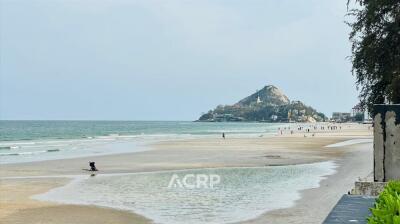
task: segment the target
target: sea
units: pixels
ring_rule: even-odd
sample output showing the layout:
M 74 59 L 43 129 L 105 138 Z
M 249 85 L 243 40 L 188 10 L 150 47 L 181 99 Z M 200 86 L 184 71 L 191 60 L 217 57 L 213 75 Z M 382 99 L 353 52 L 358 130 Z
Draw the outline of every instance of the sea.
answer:
M 278 129 L 288 125 L 287 124 L 273 123 L 234 123 L 222 122 L 218 123 L 183 121 L 3 121 L 0 121 L 0 164 L 32 162 L 37 161 L 51 160 L 114 154 L 136 152 L 147 150 L 146 145 L 152 142 L 159 141 L 196 138 L 213 137 L 220 137 L 224 132 L 227 137 L 238 137 L 243 136 L 252 137 L 276 134 Z

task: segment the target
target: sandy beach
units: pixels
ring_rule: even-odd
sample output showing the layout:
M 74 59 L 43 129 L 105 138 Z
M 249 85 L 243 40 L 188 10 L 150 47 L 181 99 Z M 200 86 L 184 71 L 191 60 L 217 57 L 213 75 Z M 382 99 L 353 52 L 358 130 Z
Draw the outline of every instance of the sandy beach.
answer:
M 338 221 L 357 223 L 396 219 L 396 211 L 382 217 L 386 205 L 391 206 L 392 200 L 381 200 L 400 180 L 400 73 L 399 64 L 400 28 L 400 1 L 289 1 L 266 1 L 98 0 L 0 0 L 0 224 L 325 224 Z
M 367 176 L 372 170 L 372 143 L 364 143 L 334 147 L 325 146 L 353 139 L 371 139 L 372 130 L 362 125 L 348 125 L 340 130 L 329 132 L 316 132 L 314 137 L 309 133 L 290 134 L 286 133 L 277 136 L 241 137 L 222 139 L 220 137 L 165 141 L 155 143 L 148 146 L 149 150 L 141 152 L 84 158 L 79 158 L 15 164 L 7 164 L 1 165 L 0 202 L 0 223 L 151 223 L 152 221 L 139 215 L 124 211 L 101 207 L 58 204 L 30 199 L 32 195 L 43 193 L 53 188 L 66 184 L 70 180 L 63 175 L 72 175 L 79 174 L 90 175 L 85 169 L 89 160 L 97 162 L 100 174 L 105 173 L 124 173 L 223 167 L 259 167 L 311 163 L 323 161 L 335 161 L 337 168 L 337 172 L 323 180 L 318 188 L 308 189 L 301 192 L 302 197 L 293 207 L 267 212 L 256 219 L 243 222 L 244 223 L 321 223 L 331 209 L 339 199 L 341 195 L 349 191 L 357 178 Z M 59 176 L 57 177 L 39 177 L 41 176 Z

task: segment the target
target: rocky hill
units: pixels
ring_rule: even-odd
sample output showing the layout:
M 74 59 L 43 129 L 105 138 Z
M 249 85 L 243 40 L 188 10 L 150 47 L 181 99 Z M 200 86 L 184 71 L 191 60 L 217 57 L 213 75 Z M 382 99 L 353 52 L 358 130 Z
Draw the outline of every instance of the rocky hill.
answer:
M 241 100 L 233 105 L 220 105 L 201 116 L 198 121 L 218 122 L 225 121 L 248 121 L 271 122 L 310 122 L 323 121 L 327 117 L 322 113 L 320 113 L 311 107 L 307 106 L 300 101 L 290 101 L 286 95 L 276 87 L 272 85 L 268 85 L 255 93 Z

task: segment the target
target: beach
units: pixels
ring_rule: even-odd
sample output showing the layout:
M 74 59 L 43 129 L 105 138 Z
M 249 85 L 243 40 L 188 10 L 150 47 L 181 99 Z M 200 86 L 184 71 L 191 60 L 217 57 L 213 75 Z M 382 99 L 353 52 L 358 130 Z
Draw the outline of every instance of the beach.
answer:
M 312 131 L 312 133 L 297 133 L 291 134 L 287 131 L 281 134 L 253 137 L 233 136 L 227 135 L 225 140 L 218 136 L 212 137 L 180 139 L 164 141 L 155 141 L 146 146 L 147 150 L 129 153 L 43 161 L 1 165 L 0 204 L 1 204 L 0 223 L 148 223 L 152 223 L 151 218 L 122 210 L 90 205 L 69 205 L 32 199 L 33 196 L 67 184 L 73 175 L 91 175 L 86 170 L 88 161 L 95 161 L 100 171 L 96 175 L 109 174 L 138 173 L 208 168 L 263 167 L 270 167 L 303 164 L 309 164 L 327 161 L 334 161 L 336 168 L 334 174 L 327 176 L 319 183 L 319 187 L 304 190 L 300 191 L 301 196 L 292 207 L 268 211 L 250 220 L 243 220 L 238 223 L 321 223 L 326 216 L 341 196 L 349 191 L 356 180 L 366 176 L 372 172 L 372 132 L 367 125 L 342 125 L 341 130 L 329 131 Z M 341 144 L 335 144 L 355 139 L 362 141 Z
M 144 0 L 88 1 L 22 1 L 0 0 L 0 224 L 309 224 L 316 224 L 347 220 L 353 223 L 396 219 L 397 212 L 384 210 L 395 201 L 379 199 L 397 195 L 395 181 L 400 180 L 400 73 L 399 69 L 400 19 L 399 1 L 278 1 L 148 1 Z

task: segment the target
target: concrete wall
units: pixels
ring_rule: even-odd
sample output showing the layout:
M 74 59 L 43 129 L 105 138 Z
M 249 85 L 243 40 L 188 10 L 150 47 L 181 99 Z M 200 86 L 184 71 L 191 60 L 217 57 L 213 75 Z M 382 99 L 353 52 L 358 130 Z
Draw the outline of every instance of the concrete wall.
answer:
M 396 179 L 400 180 L 400 104 L 395 105 L 375 105 L 374 108 L 374 174 L 374 181 L 383 182 Z
M 358 195 L 377 196 L 382 192 L 387 183 L 388 182 L 363 182 L 357 181 L 359 182 L 355 182 L 355 187 L 353 192 L 351 194 Z

